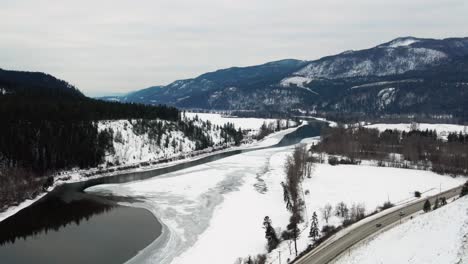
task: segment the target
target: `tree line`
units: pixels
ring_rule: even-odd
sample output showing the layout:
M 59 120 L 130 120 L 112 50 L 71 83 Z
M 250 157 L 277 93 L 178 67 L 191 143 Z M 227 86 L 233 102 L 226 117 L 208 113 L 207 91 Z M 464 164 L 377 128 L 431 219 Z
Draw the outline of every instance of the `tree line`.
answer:
M 440 173 L 459 175 L 468 175 L 468 135 L 461 133 L 451 133 L 447 136 L 447 140 L 439 138 L 436 131 L 414 129 L 408 132 L 395 130 L 387 130 L 380 132 L 376 129 L 372 129 L 361 127 L 347 129 L 343 127 L 322 129 L 322 141 L 311 148 L 314 152 L 345 156 L 348 158 L 342 162 L 356 163 L 361 159 L 369 159 L 378 160 L 380 166 L 388 165 L 398 167 L 410 167 L 410 165 L 414 165 Z

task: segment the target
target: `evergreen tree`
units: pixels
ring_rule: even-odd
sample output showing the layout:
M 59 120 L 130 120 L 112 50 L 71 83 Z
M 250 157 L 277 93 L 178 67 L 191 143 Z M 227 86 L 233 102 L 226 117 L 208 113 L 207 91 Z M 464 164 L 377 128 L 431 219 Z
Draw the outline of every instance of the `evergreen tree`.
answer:
M 462 197 L 466 195 L 468 195 L 468 181 L 463 185 L 460 195 L 460 197 Z
M 312 238 L 313 241 L 316 242 L 319 236 L 318 220 L 316 212 L 314 210 L 312 217 L 311 229 L 310 230 L 309 237 Z
M 272 222 L 269 216 L 265 216 L 263 223 L 263 224 L 265 231 L 265 237 L 267 240 L 268 248 L 268 252 L 270 252 L 275 249 L 278 245 L 279 244 L 279 240 L 275 230 L 272 226 Z
M 431 209 L 431 204 L 429 200 L 425 200 L 427 201 L 425 202 L 423 208 L 424 212 L 429 212 Z
M 434 202 L 433 209 L 434 210 L 438 209 L 440 206 L 440 199 L 437 197 Z

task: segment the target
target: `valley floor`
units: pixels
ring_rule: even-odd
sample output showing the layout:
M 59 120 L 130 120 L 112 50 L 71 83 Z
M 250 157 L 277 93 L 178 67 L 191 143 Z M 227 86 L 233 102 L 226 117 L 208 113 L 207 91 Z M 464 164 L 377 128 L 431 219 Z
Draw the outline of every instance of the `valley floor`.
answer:
M 185 162 L 228 151 L 246 149 L 266 147 L 277 144 L 285 135 L 291 133 L 299 127 L 293 127 L 272 134 L 259 141 L 255 141 L 239 146 L 233 146 L 223 149 L 203 152 L 195 151 L 200 153 L 193 157 L 180 159 L 169 162 L 143 167 L 138 166 L 141 162 L 128 163 L 131 161 L 128 162 L 122 166 L 135 165 L 135 168 L 120 170 L 116 169 L 120 166 L 115 166 L 111 172 L 100 173 L 100 168 L 82 169 L 76 169 L 68 171 L 64 171 L 55 176 L 55 184 L 47 189 L 50 191 L 59 185 L 76 182 L 85 181 L 91 179 L 111 176 L 116 174 L 137 171 L 143 171 L 166 167 Z M 15 214 L 21 210 L 31 205 L 43 197 L 48 192 L 43 192 L 32 199 L 25 200 L 16 205 L 10 207 L 6 210 L 0 213 L 0 222 L 9 217 Z M 245 124 L 249 124 L 248 118 L 239 118 L 238 122 L 240 125 Z M 220 117 L 219 120 L 220 124 L 229 122 L 228 119 Z M 180 155 L 193 153 L 191 152 L 187 152 L 185 153 L 179 153 Z M 260 120 L 255 120 L 255 124 L 260 123 Z M 296 123 L 290 123 L 292 127 Z M 85 176 L 88 174 L 93 175 L 94 176 Z M 135 144 L 136 140 L 131 143 Z M 172 156 L 177 158 L 177 155 Z
M 262 226 L 263 218 L 268 214 L 279 234 L 288 224 L 289 214 L 284 205 L 281 182 L 285 180 L 283 166 L 286 157 L 293 152 L 293 147 L 283 147 L 254 151 L 234 156 L 148 180 L 117 185 L 99 185 L 86 190 L 90 192 L 138 197 L 142 202 L 130 205 L 149 209 L 165 226 L 163 235 L 134 258 L 129 263 L 232 263 L 239 262 L 239 258 L 266 252 L 266 241 Z M 331 166 L 327 164 L 317 164 L 312 178 L 304 180 L 303 186 L 306 204 L 305 219 L 309 220 L 315 210 L 320 217 L 320 208 L 329 203 L 334 205 L 342 200 L 350 206 L 354 203 L 364 203 L 368 214 L 388 199 L 394 203 L 403 203 L 413 199 L 414 191 L 418 190 L 427 195 L 438 193 L 440 185 L 445 190 L 462 184 L 464 179 L 438 175 L 428 171 L 349 165 Z M 279 263 L 279 251 L 281 251 L 281 264 L 294 257 L 287 241 L 283 241 L 279 248 L 268 254 L 267 263 Z M 309 231 L 308 221 L 300 227 L 303 231 L 298 242 L 298 250 L 304 250 L 311 242 L 307 236 Z M 329 222 L 336 225 L 341 224 L 341 219 L 334 217 Z M 319 225 L 322 226 L 324 221 L 319 217 Z

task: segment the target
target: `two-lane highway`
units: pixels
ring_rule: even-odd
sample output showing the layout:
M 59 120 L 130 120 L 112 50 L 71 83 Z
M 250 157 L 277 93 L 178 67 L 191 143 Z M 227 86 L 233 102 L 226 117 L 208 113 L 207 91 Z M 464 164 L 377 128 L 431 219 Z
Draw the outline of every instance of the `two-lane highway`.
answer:
M 445 197 L 448 199 L 456 196 L 460 193 L 462 186 L 460 186 L 427 198 L 422 198 L 407 204 L 407 205 L 389 209 L 381 213 L 382 215 L 374 219 L 365 219 L 341 231 L 310 252 L 305 255 L 294 262 L 296 264 L 324 264 L 328 263 L 351 247 L 359 242 L 384 228 L 396 223 L 400 221 L 402 217 L 414 214 L 422 209 L 425 202 L 428 198 L 433 203 L 437 197 Z

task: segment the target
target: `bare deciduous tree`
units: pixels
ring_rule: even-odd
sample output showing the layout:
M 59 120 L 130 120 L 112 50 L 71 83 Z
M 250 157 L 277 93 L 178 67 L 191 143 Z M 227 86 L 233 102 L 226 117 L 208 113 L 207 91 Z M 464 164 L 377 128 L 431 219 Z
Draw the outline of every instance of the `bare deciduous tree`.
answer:
M 320 209 L 320 210 L 322 214 L 322 217 L 325 221 L 327 225 L 328 223 L 329 219 L 331 216 L 332 211 L 332 207 L 331 204 L 327 203 L 324 207 Z

